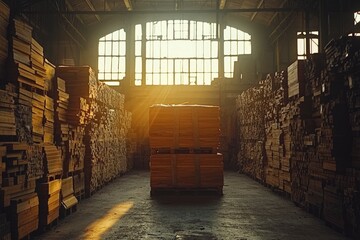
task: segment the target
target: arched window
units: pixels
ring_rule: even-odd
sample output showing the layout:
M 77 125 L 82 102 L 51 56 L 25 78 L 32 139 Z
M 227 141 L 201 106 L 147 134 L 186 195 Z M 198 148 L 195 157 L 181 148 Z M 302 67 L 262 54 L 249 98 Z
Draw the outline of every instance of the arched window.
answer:
M 247 33 L 232 27 L 226 27 L 224 30 L 224 59 L 219 60 L 219 40 L 216 32 L 218 28 L 215 23 L 211 23 L 199 21 L 179 20 L 164 20 L 135 25 L 134 47 L 135 46 L 134 56 L 129 56 L 134 58 L 135 66 L 135 85 L 139 86 L 143 84 L 150 85 L 210 85 L 213 80 L 219 76 L 219 66 L 220 62 L 224 61 L 224 77 L 233 77 L 234 61 L 237 60 L 238 55 L 247 54 L 251 54 L 251 36 Z M 104 37 L 99 40 L 99 79 L 113 85 L 124 77 L 125 73 L 125 46 L 126 36 L 124 30 L 119 30 Z M 145 36 L 141 35 L 145 32 Z

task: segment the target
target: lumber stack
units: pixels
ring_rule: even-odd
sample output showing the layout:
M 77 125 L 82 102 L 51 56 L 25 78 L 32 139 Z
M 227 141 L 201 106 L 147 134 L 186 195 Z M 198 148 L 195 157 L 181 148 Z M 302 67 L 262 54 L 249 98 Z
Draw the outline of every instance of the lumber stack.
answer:
M 241 171 L 259 180 L 265 180 L 265 176 L 264 167 L 266 158 L 265 153 L 265 119 L 264 88 L 263 86 L 258 86 L 253 88 L 248 89 L 238 96 L 236 101 L 237 107 L 237 117 L 240 130 L 238 134 L 239 143 L 238 144 L 239 149 L 238 156 L 238 164 Z
M 61 190 L 61 211 L 65 213 L 66 213 L 66 210 L 70 209 L 75 206 L 77 205 L 78 201 L 76 197 L 74 195 L 74 189 L 73 178 L 71 175 L 70 177 L 62 179 Z
M 6 90 L 1 90 L 0 88 L 0 131 L 1 139 L 4 140 L 14 139 L 16 135 L 15 120 L 15 108 L 14 94 Z
M 39 209 L 40 207 L 39 216 L 39 228 L 43 228 L 47 226 L 53 222 L 58 219 L 59 215 L 60 202 L 61 180 L 62 179 L 56 179 L 51 181 L 43 183 L 38 184 L 38 190 L 37 190 L 39 198 Z
M 44 138 L 43 142 L 46 143 L 54 143 L 54 120 L 55 122 L 54 113 L 54 101 L 51 97 L 47 96 L 45 96 L 45 104 L 43 125 L 44 129 Z
M 33 193 L 14 198 L 11 199 L 11 211 L 10 215 L 11 221 L 12 237 L 15 239 L 22 239 L 30 235 L 30 234 L 38 229 L 39 219 L 39 199 L 37 193 Z
M 69 140 L 69 125 L 67 121 L 67 111 L 69 103 L 69 95 L 66 91 L 66 87 L 65 82 L 64 80 L 58 77 L 54 79 L 54 100 L 55 106 L 54 104 L 55 112 L 55 142 L 56 142 L 58 146 L 62 146 L 66 143 L 65 142 Z
M 79 200 L 84 196 L 85 192 L 85 179 L 84 172 L 82 171 L 77 171 L 79 172 L 74 172 L 73 177 L 74 194 L 77 199 Z
M 5 69 L 6 61 L 8 54 L 8 46 L 7 33 L 7 29 L 9 22 L 10 10 L 8 6 L 2 1 L 0 1 L 0 78 L 0 82 L 2 82 L 1 80 L 4 80 L 5 74 Z
M 348 233 L 358 238 L 360 234 L 358 227 L 360 222 L 359 193 L 360 172 L 359 167 L 359 118 L 360 74 L 358 70 L 360 66 L 360 38 L 346 36 L 339 39 L 330 41 L 325 48 L 325 54 L 318 54 L 312 55 L 300 65 L 298 61 L 289 68 L 289 97 L 286 105 L 273 102 L 278 99 L 275 88 L 264 81 L 261 85 L 245 91 L 238 99 L 239 146 L 248 145 L 239 149 L 244 152 L 239 152 L 239 165 L 243 171 L 257 178 L 256 173 L 262 171 L 267 167 L 267 178 L 271 169 L 271 178 L 261 180 L 265 183 L 289 193 L 292 199 L 297 205 L 322 218 L 330 225 L 340 230 Z M 265 136 L 266 142 L 260 146 L 265 148 L 267 163 L 255 170 L 249 171 L 244 156 L 247 149 L 251 149 L 251 145 L 243 136 L 258 136 L 259 129 L 265 129 Z M 253 103 L 250 109 L 246 107 L 256 99 L 245 101 L 245 95 L 258 90 L 263 86 L 263 96 L 269 93 L 270 99 L 265 99 L 264 110 L 259 112 Z M 258 123 L 254 115 L 264 120 L 257 129 L 249 127 L 252 123 L 244 122 L 243 118 L 254 119 L 253 124 Z M 277 158 L 278 149 L 280 150 L 280 162 Z M 279 174 L 276 173 L 279 164 Z
M 301 97 L 303 96 L 305 91 L 304 66 L 304 61 L 302 60 L 297 60 L 289 66 L 287 70 L 288 78 L 288 96 L 291 97 L 297 96 Z
M 217 150 L 219 145 L 220 122 L 219 117 L 219 107 L 213 106 L 191 105 L 155 105 L 150 107 L 149 116 L 149 139 L 152 154 L 150 160 L 150 169 L 151 173 L 150 182 L 152 192 L 161 189 L 174 189 L 178 188 L 183 189 L 189 188 L 196 189 L 214 189 L 222 194 L 223 180 L 223 159 L 221 154 L 217 154 Z
M 131 126 L 131 114 L 124 110 L 124 96 L 104 84 L 99 82 L 96 78 L 95 72 L 89 66 L 79 67 L 69 67 L 61 66 L 56 69 L 57 77 L 65 81 L 67 91 L 69 94 L 69 103 L 67 111 L 67 121 L 70 125 L 70 129 L 68 145 L 70 155 L 69 162 L 69 172 L 84 169 L 85 173 L 85 186 L 86 194 L 90 195 L 106 183 L 127 170 L 127 133 Z M 79 173 L 76 173 L 79 180 L 83 179 Z
M 26 153 L 26 158 L 28 163 L 27 168 L 27 174 L 30 178 L 34 178 L 38 179 L 42 177 L 43 177 L 44 172 L 43 161 L 44 154 L 43 152 L 43 148 L 42 144 L 32 144 L 34 145 L 29 145 L 27 150 Z
M 44 164 L 43 162 L 44 170 L 44 177 L 47 178 L 53 176 L 61 176 L 62 174 L 63 167 L 61 155 L 61 150 L 60 150 L 53 144 L 45 144 L 43 148 Z
M 1 200 L 1 206 L 6 207 L 10 206 L 10 201 L 12 198 L 20 196 L 29 193 L 33 193 L 35 189 L 35 178 L 27 178 L 26 173 L 27 166 L 28 162 L 25 158 L 28 145 L 23 143 L 8 143 L 6 144 L 1 144 L 3 153 L 2 162 L 3 167 L 2 171 L 2 177 Z

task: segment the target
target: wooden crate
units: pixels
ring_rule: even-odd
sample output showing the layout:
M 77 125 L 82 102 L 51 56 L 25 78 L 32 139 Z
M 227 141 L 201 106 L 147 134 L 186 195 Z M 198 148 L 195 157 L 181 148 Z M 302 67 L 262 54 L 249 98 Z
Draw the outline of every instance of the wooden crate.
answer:
M 156 154 L 151 156 L 150 165 L 150 171 L 151 175 L 150 180 L 151 189 L 177 188 L 184 189 L 192 189 L 213 188 L 222 190 L 223 184 L 223 156 L 220 154 Z

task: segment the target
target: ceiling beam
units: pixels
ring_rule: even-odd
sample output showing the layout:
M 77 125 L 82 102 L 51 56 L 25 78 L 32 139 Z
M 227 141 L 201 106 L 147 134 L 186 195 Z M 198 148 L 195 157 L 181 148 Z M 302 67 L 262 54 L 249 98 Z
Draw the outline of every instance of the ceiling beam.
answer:
M 218 12 L 225 13 L 230 13 L 253 12 L 283 12 L 300 11 L 304 11 L 304 9 L 299 7 L 293 7 L 291 8 L 251 8 L 229 9 L 224 9 L 220 10 L 214 9 L 209 9 L 187 10 L 135 10 L 131 11 L 123 10 L 101 11 L 103 10 L 91 11 L 77 11 L 79 10 L 73 11 L 24 11 L 21 13 L 32 14 L 51 14 L 49 15 L 56 14 L 70 14 L 95 15 L 93 14 L 100 15 L 116 15 L 139 14 L 160 14 L 183 13 L 195 14 L 200 13 L 214 13 Z
M 219 9 L 224 9 L 226 4 L 226 0 L 220 0 L 219 7 Z
M 86 3 L 90 9 L 94 12 L 96 12 L 96 10 L 94 6 L 90 0 L 85 0 Z M 100 15 L 95 14 L 95 16 L 100 23 L 101 20 L 99 16 Z
M 126 7 L 128 11 L 132 11 L 133 9 L 132 0 L 123 0 Z
M 66 7 L 71 11 L 73 11 L 74 10 L 72 6 L 68 1 L 69 0 L 65 0 Z M 80 23 L 84 25 L 84 22 L 79 15 L 76 15 L 76 17 L 80 22 Z
M 257 6 L 258 9 L 263 5 L 264 1 L 265 0 L 260 0 Z M 258 12 L 254 12 L 251 17 L 251 22 L 254 20 Z
M 270 25 L 275 18 L 279 13 L 280 12 L 275 12 L 268 22 L 268 25 Z M 288 0 L 283 0 L 283 1 L 280 6 L 280 8 L 283 8 L 285 4 L 286 4 Z

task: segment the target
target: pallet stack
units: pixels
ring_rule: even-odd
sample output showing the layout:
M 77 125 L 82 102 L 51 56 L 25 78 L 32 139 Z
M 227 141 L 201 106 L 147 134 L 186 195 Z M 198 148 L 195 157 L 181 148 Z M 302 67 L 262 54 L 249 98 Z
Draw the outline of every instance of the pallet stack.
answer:
M 151 176 L 150 183 L 152 192 L 162 189 L 213 189 L 222 194 L 223 180 L 223 160 L 221 154 L 217 154 L 217 150 L 219 146 L 220 123 L 219 116 L 219 107 L 213 106 L 189 105 L 155 105 L 150 107 L 149 116 L 149 137 L 151 152 L 150 166 Z

